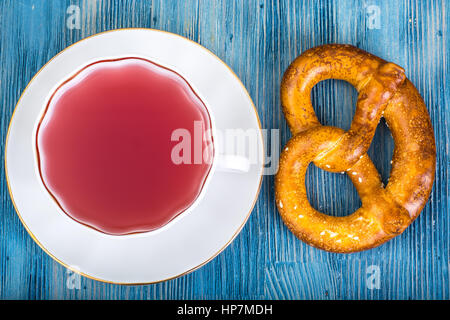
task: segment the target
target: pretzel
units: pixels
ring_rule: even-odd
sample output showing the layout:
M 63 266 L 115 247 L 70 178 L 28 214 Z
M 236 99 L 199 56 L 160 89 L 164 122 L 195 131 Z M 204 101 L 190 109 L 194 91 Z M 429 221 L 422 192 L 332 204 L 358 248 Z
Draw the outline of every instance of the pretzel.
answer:
M 333 44 L 321 46 L 308 50 L 294 60 L 285 73 L 281 85 L 281 100 L 284 114 L 293 136 L 288 142 L 280 156 L 279 169 L 275 179 L 275 196 L 278 209 L 286 225 L 298 238 L 310 245 L 330 252 L 349 253 L 373 248 L 402 233 L 421 212 L 430 194 L 434 179 L 436 158 L 435 143 L 431 122 L 423 100 L 415 87 L 406 77 L 403 68 L 350 45 Z M 361 198 L 362 206 L 352 214 L 342 217 L 333 217 L 317 211 L 309 204 L 305 187 L 305 174 L 310 161 L 325 171 L 347 173 Z M 311 103 L 311 89 L 320 81 L 331 78 L 345 80 L 352 84 L 359 93 L 354 117 L 348 131 L 329 126 L 322 126 L 316 116 Z M 378 123 L 383 115 L 392 133 L 395 145 L 389 182 L 385 188 L 376 169 L 367 153 Z

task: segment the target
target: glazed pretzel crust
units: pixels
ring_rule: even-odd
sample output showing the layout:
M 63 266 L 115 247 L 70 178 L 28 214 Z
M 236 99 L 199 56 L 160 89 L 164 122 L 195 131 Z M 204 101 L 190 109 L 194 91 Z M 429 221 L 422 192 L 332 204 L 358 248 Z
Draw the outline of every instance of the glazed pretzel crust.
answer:
M 402 232 L 421 212 L 430 194 L 434 179 L 436 156 L 434 137 L 430 119 L 423 100 L 415 87 L 405 76 L 402 68 L 353 46 L 336 44 L 321 46 L 308 50 L 294 60 L 285 73 L 281 85 L 281 100 L 284 113 L 293 136 L 284 149 L 280 157 L 279 169 L 275 179 L 275 195 L 278 209 L 284 222 L 297 237 L 308 244 L 327 251 L 346 253 L 369 249 L 384 243 Z M 305 185 L 305 174 L 310 161 L 323 170 L 334 172 L 346 172 L 357 190 L 362 202 L 362 207 L 348 216 L 340 217 L 329 216 L 315 210 L 308 201 Z M 311 103 L 311 89 L 320 81 L 331 78 L 345 80 L 352 84 L 359 93 L 354 117 L 350 129 L 346 132 L 339 128 L 320 125 Z M 395 145 L 389 182 L 385 188 L 375 167 L 366 153 L 373 138 L 377 125 L 383 115 L 392 133 Z

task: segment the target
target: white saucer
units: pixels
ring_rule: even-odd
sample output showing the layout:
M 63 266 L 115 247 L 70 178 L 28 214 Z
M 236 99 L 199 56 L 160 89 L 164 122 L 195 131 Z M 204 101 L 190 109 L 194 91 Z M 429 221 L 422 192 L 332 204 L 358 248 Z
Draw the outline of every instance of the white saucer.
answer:
M 80 41 L 64 50 L 48 62 L 35 76 L 24 91 L 13 113 L 6 141 L 5 156 L 5 167 L 9 191 L 18 215 L 28 232 L 41 248 L 57 261 L 65 266 L 90 278 L 102 281 L 125 284 L 152 283 L 166 280 L 185 274 L 205 264 L 226 248 L 243 227 L 251 212 L 258 196 L 263 170 L 263 143 L 260 124 L 256 110 L 245 88 L 235 74 L 216 56 L 200 45 L 175 34 L 149 29 L 123 29 L 98 34 Z M 113 236 L 104 234 L 76 222 L 64 214 L 48 193 L 42 183 L 36 167 L 34 140 L 36 128 L 50 94 L 66 79 L 86 65 L 95 61 L 126 56 L 137 56 L 146 58 L 178 72 L 189 82 L 208 107 L 214 118 L 217 132 L 229 129 L 250 129 L 257 133 L 256 145 L 258 163 L 252 163 L 247 173 L 220 172 L 215 171 L 209 179 L 209 183 L 201 201 L 189 214 L 175 220 L 159 231 L 126 236 Z M 215 148 L 220 154 L 225 148 L 216 141 Z

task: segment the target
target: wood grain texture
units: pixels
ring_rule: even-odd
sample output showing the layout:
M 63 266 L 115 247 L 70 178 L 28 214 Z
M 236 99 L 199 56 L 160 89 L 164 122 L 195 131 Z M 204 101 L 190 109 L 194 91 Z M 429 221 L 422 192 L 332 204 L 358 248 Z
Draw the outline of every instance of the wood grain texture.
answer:
M 283 72 L 295 57 L 312 46 L 328 43 L 349 43 L 402 66 L 425 100 L 433 123 L 438 153 L 436 179 L 430 200 L 417 220 L 400 236 L 374 250 L 348 255 L 327 253 L 308 246 L 295 238 L 286 228 L 278 215 L 274 201 L 273 175 L 264 178 L 260 196 L 250 219 L 240 234 L 226 250 L 204 267 L 183 277 L 159 284 L 142 286 L 123 286 L 106 284 L 81 277 L 81 289 L 68 289 L 67 282 L 74 276 L 49 257 L 34 243 L 21 224 L 10 200 L 2 167 L 0 191 L 0 299 L 7 299 L 229 299 L 450 299 L 449 266 L 449 187 L 448 183 L 449 111 L 449 37 L 447 29 L 450 8 L 448 1 L 350 1 L 271 1 L 267 0 L 217 1 L 134 0 L 114 1 L 87 0 L 81 1 L 58 0 L 50 1 L 0 0 L 0 55 L 1 151 L 3 155 L 8 122 L 21 93 L 34 74 L 52 57 L 67 46 L 85 37 L 106 30 L 129 27 L 154 28 L 176 33 L 198 42 L 213 52 L 233 69 L 247 88 L 257 108 L 264 129 L 280 129 L 281 147 L 291 137 L 280 108 L 279 85 Z M 328 173 L 311 166 L 307 174 L 308 196 L 314 207 L 334 216 L 349 214 L 359 207 L 361 201 L 346 175 Z M 329 80 L 316 85 L 312 94 L 315 110 L 322 124 L 349 128 L 355 107 L 356 90 L 342 81 Z M 393 142 L 388 128 L 381 121 L 369 152 L 385 183 L 389 176 Z M 80 30 L 66 28 L 67 8 L 71 5 L 79 6 L 81 14 Z M 371 289 L 368 281 L 370 266 L 377 266 L 380 271 L 380 289 Z M 379 7 L 379 30 L 373 20 L 373 4 Z

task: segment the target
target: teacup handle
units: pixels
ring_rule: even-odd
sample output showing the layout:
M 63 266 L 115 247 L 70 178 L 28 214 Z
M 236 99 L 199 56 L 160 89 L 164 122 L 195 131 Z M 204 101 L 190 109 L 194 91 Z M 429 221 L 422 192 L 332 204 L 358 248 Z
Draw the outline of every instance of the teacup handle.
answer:
M 217 170 L 223 172 L 229 172 L 244 173 L 249 171 L 250 169 L 250 163 L 249 159 L 243 156 L 233 155 L 228 155 L 220 154 L 217 160 Z

